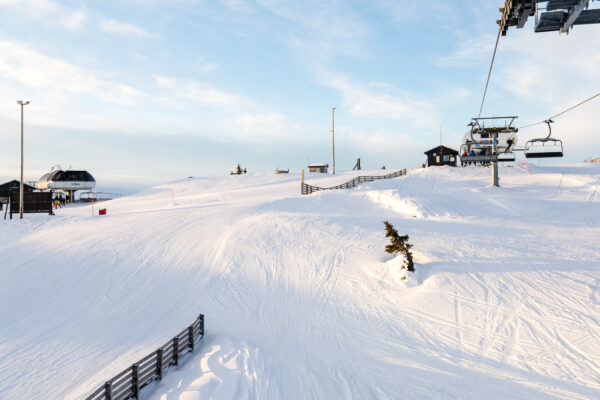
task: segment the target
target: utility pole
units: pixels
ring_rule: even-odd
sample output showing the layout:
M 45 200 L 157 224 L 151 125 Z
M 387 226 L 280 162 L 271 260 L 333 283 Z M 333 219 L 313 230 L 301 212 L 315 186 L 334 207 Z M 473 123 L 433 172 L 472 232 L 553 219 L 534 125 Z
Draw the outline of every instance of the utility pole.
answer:
M 332 110 L 332 165 L 333 163 L 332 168 L 333 174 L 335 174 L 335 150 L 334 131 L 334 117 L 335 107 L 333 107 Z
M 20 134 L 21 132 L 20 140 L 21 138 L 20 145 L 20 184 L 19 189 L 20 187 L 19 206 L 19 213 L 20 219 L 23 219 L 24 192 L 23 179 L 23 172 L 24 168 L 23 155 L 24 153 L 23 148 L 24 144 L 23 125 L 23 114 L 24 106 L 29 104 L 31 102 L 20 100 L 16 102 L 21 106 L 21 126 L 20 124 L 21 129 Z

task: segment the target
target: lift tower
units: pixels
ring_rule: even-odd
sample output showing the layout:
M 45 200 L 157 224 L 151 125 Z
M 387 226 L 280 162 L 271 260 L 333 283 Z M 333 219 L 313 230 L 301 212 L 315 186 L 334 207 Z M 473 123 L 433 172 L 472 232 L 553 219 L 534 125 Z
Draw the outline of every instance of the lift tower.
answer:
M 517 116 L 510 116 L 506 117 L 481 117 L 473 118 L 469 125 L 471 128 L 469 140 L 461 146 L 461 150 L 468 154 L 461 156 L 461 164 L 480 164 L 492 166 L 492 171 L 491 184 L 499 187 L 498 161 L 500 156 L 508 152 L 512 152 L 513 139 L 510 139 L 510 143 L 506 143 L 498 149 L 498 144 L 499 134 L 504 137 L 503 142 L 508 137 L 514 138 L 518 130 L 513 124 Z

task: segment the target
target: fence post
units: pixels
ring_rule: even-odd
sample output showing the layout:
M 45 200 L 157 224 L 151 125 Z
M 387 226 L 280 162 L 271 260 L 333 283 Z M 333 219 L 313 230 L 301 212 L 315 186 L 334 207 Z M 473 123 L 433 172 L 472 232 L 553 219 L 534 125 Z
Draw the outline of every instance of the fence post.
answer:
M 199 319 L 200 319 L 199 324 L 200 322 L 200 333 L 203 338 L 204 334 L 204 315 L 202 314 L 200 314 Z
M 179 351 L 179 338 L 177 337 L 176 336 L 173 340 L 173 357 L 174 365 L 176 366 L 178 365 Z
M 105 399 L 107 400 L 111 400 L 112 398 L 112 385 L 110 381 L 106 381 L 108 382 L 105 382 L 104 389 Z
M 138 372 L 138 366 L 137 364 L 133 364 L 131 368 L 132 368 L 132 377 L 131 384 L 132 396 L 137 400 L 138 398 L 139 388 L 139 384 L 138 377 L 139 379 Z
M 157 351 L 157 358 L 156 373 L 159 381 L 162 380 L 162 364 L 163 352 L 162 348 L 159 348 Z
M 190 351 L 193 352 L 194 350 L 194 340 L 193 325 L 190 325 L 188 328 L 188 339 Z

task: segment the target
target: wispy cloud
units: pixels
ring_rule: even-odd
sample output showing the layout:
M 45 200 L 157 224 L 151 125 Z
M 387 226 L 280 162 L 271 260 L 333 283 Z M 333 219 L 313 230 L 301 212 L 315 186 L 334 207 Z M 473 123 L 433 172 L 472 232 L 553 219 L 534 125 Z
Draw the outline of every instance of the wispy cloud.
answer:
M 15 10 L 34 16 L 41 16 L 45 14 L 58 12 L 61 8 L 60 4 L 53 0 L 33 0 L 29 1 L 23 0 L 0 0 L 0 6 L 14 7 Z
M 433 24 L 437 27 L 450 27 L 455 28 L 458 23 L 460 15 L 465 13 L 463 10 L 467 7 L 471 8 L 482 1 L 478 0 L 462 0 L 461 4 L 457 7 L 454 3 L 443 0 L 414 1 L 410 0 L 363 0 L 363 2 L 380 11 L 386 19 L 391 19 L 395 24 L 396 29 L 405 29 L 411 26 L 413 21 L 422 24 Z M 467 6 L 468 3 L 472 3 Z
M 257 3 L 265 9 L 282 18 L 296 23 L 298 27 L 308 32 L 314 32 L 325 39 L 330 38 L 344 38 L 349 39 L 363 37 L 370 29 L 368 24 L 356 13 L 352 11 L 352 8 L 341 2 L 335 1 L 318 1 L 314 0 L 300 1 L 276 0 L 257 0 Z
M 347 55 L 360 55 L 365 51 L 363 47 L 364 41 L 371 33 L 371 26 L 346 3 L 335 0 L 257 0 L 253 2 L 241 0 L 220 0 L 234 12 L 248 14 L 248 19 L 253 21 L 257 13 L 265 14 L 284 24 L 276 24 L 283 28 L 277 33 L 281 40 L 300 54 L 309 57 L 320 57 L 325 54 L 334 55 L 340 54 Z
M 246 112 L 236 117 L 233 123 L 235 127 L 241 130 L 244 134 L 249 135 L 255 139 L 269 137 L 284 138 L 288 138 L 296 132 L 299 125 L 287 119 L 283 114 L 275 112 L 260 113 L 256 114 Z
M 423 119 L 424 115 L 432 112 L 434 106 L 426 101 L 420 100 L 407 93 L 400 93 L 392 88 L 387 84 L 380 82 L 376 82 L 372 85 L 366 86 L 354 83 L 343 74 L 328 72 L 323 72 L 319 74 L 321 83 L 337 90 L 341 96 L 343 105 L 351 110 L 353 114 L 363 117 L 372 118 L 397 119 L 405 119 L 417 121 Z
M 420 151 L 421 147 L 420 140 L 413 135 L 410 134 L 410 130 L 405 128 L 400 127 L 394 130 L 388 128 L 367 130 L 356 128 L 352 126 L 340 125 L 338 130 L 344 134 L 344 140 L 351 144 L 358 149 L 365 152 L 374 154 L 391 153 L 400 154 L 407 151 L 407 149 Z
M 54 24 L 58 23 L 62 27 L 68 30 L 79 30 L 83 28 L 88 15 L 87 11 L 82 7 L 75 9 L 67 7 L 53 0 L 0 0 L 0 7 L 5 7 L 10 8 L 12 13 L 21 13 L 33 18 L 43 20 L 49 23 Z
M 251 10 L 251 8 L 247 0 L 220 0 L 220 1 L 233 11 L 236 12 L 247 12 Z
M 449 53 L 437 56 L 435 60 L 436 65 L 443 67 L 479 67 L 483 64 L 482 61 L 490 61 L 494 45 L 495 37 L 492 35 L 483 35 L 477 38 L 470 38 L 459 43 L 456 49 Z
M 422 126 L 425 115 L 429 115 L 436 109 L 433 104 L 423 100 L 412 94 L 397 89 L 385 82 L 365 82 L 334 71 L 335 60 L 339 56 L 350 56 L 364 59 L 369 53 L 368 39 L 374 34 L 375 29 L 357 10 L 356 5 L 335 0 L 315 1 L 256 0 L 254 7 L 258 10 L 266 11 L 287 24 L 283 38 L 284 43 L 297 55 L 308 72 L 320 85 L 331 88 L 338 92 L 342 100 L 342 106 L 350 109 L 353 115 L 364 118 L 401 120 L 410 121 L 413 126 Z M 251 3 L 239 0 L 221 0 L 232 9 L 246 11 Z M 394 7 L 393 2 L 382 1 L 380 5 L 382 9 L 393 7 L 394 12 L 400 12 L 399 8 Z M 406 6 L 410 6 L 409 2 L 401 2 Z
M 7 41 L 0 41 L 0 75 L 5 79 L 30 87 L 67 92 L 85 93 L 112 103 L 124 104 L 131 103 L 136 96 L 141 95 L 138 90 L 128 85 L 107 80 L 99 77 L 94 72 L 58 59 L 52 58 L 41 54 L 22 43 Z
M 513 40 L 503 42 L 498 52 L 492 83 L 496 88 L 533 103 L 539 103 L 560 107 L 569 102 L 577 102 L 591 91 L 600 90 L 600 77 L 596 67 L 600 62 L 600 50 L 597 45 L 595 35 L 588 35 L 582 30 L 574 31 L 568 36 L 548 36 L 534 35 L 529 32 L 515 31 L 511 32 Z
M 231 107 L 251 104 L 250 100 L 236 94 L 230 93 L 216 88 L 207 83 L 203 83 L 192 81 L 188 81 L 166 76 L 154 76 L 156 85 L 161 91 L 161 95 L 166 98 L 174 98 L 190 100 L 204 105 L 208 105 L 224 107 Z
M 200 60 L 201 61 L 196 62 L 193 68 L 194 70 L 195 71 L 201 74 L 206 74 L 216 69 L 217 68 L 217 64 L 212 62 L 208 62 Z
M 154 76 L 155 84 L 159 91 L 161 102 L 171 104 L 179 111 L 186 109 L 199 111 L 203 108 L 213 108 L 218 110 L 221 117 L 221 132 L 227 136 L 234 137 L 247 141 L 253 141 L 268 138 L 290 138 L 296 135 L 300 129 L 300 125 L 281 113 L 273 110 L 272 108 L 244 96 L 217 88 L 208 83 L 185 80 L 167 76 Z
M 74 11 L 66 13 L 61 17 L 62 24 L 66 29 L 71 30 L 79 30 L 83 28 L 88 18 L 88 15 L 85 9 L 81 8 Z
M 99 26 L 101 30 L 107 33 L 120 36 L 126 36 L 144 38 L 151 38 L 155 35 L 133 24 L 120 21 L 113 19 L 104 19 L 100 21 Z

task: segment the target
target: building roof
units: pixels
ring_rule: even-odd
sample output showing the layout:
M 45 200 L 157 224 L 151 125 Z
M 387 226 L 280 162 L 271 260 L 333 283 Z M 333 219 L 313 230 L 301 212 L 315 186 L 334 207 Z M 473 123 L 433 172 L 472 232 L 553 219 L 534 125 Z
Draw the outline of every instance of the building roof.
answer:
M 76 181 L 91 182 L 95 182 L 95 180 L 89 172 L 81 170 L 69 170 L 65 171 L 59 170 L 55 170 L 50 172 L 43 175 L 39 180 L 41 182 L 47 181 L 45 182 L 55 181 L 59 182 L 66 181 Z
M 312 163 L 314 164 L 309 164 L 308 166 L 309 168 L 314 167 L 314 168 L 323 167 L 328 167 L 329 165 L 325 163 Z
M 429 155 L 434 152 L 438 152 L 446 154 L 451 154 L 458 155 L 458 151 L 448 147 L 441 145 L 439 145 L 429 150 L 424 152 L 424 154 Z
M 11 181 L 0 184 L 0 197 L 4 197 L 8 196 L 8 193 L 10 189 L 18 189 L 19 187 L 19 181 L 15 179 Z M 36 189 L 32 186 L 25 183 L 23 185 L 25 191 L 29 192 L 34 190 Z

